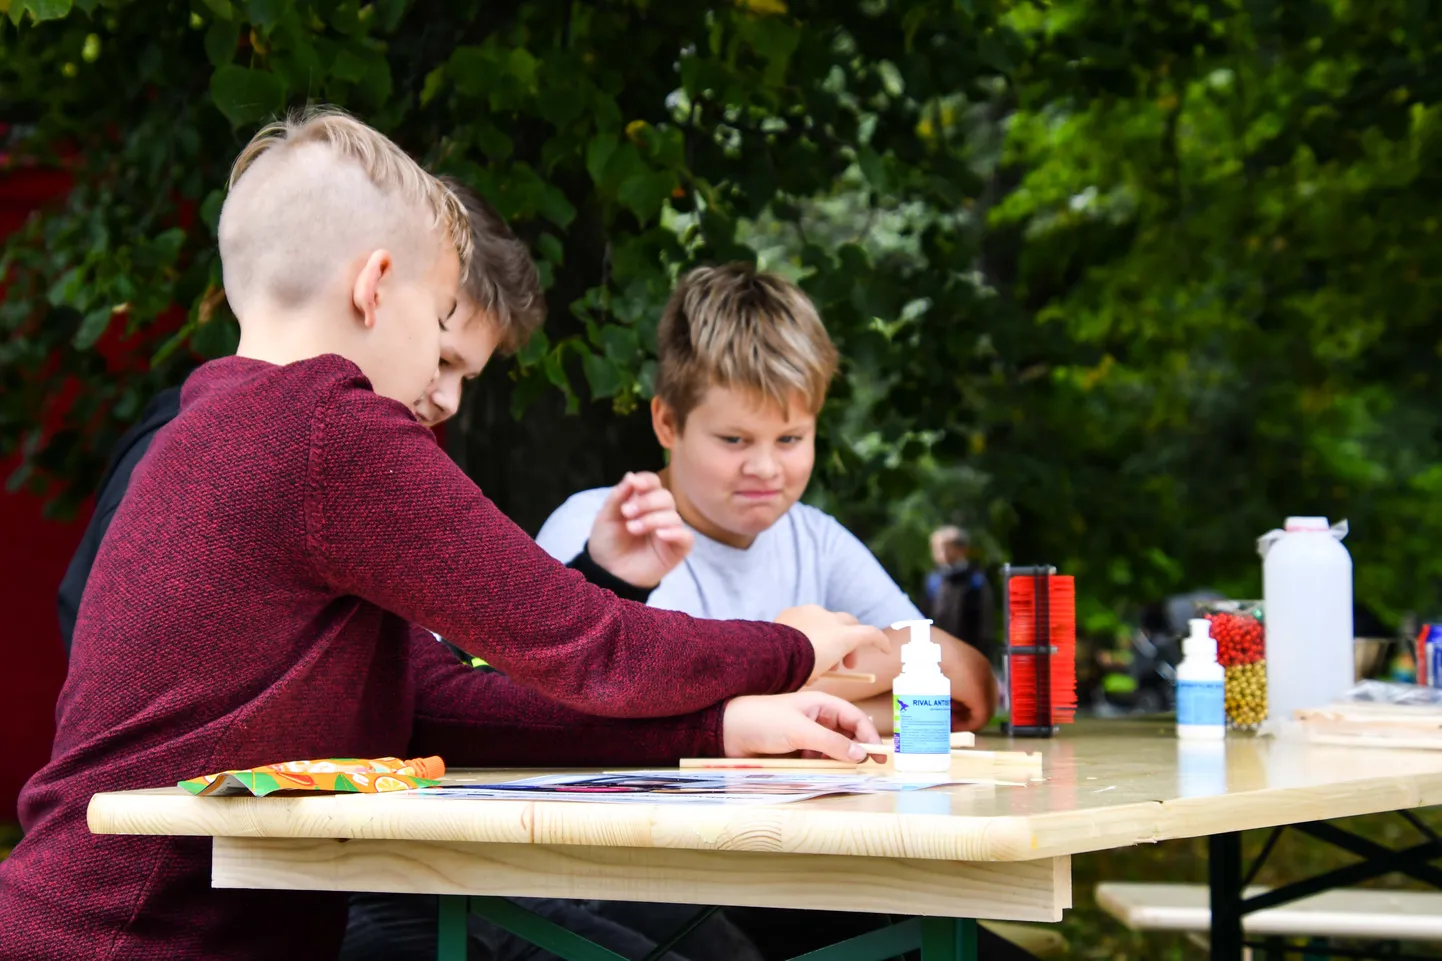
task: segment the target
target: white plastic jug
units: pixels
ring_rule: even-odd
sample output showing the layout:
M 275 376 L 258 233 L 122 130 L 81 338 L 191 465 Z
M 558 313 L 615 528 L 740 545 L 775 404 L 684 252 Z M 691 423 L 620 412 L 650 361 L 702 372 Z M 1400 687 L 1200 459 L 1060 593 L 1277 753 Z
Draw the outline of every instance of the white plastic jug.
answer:
M 1264 560 L 1265 642 L 1268 718 L 1265 729 L 1280 734 L 1293 722 L 1296 709 L 1325 706 L 1354 685 L 1355 667 L 1353 647 L 1353 569 L 1349 551 L 1340 543 L 1348 531 L 1346 520 L 1331 528 L 1324 517 L 1288 517 L 1283 531 L 1272 531 L 1259 539 L 1258 546 Z

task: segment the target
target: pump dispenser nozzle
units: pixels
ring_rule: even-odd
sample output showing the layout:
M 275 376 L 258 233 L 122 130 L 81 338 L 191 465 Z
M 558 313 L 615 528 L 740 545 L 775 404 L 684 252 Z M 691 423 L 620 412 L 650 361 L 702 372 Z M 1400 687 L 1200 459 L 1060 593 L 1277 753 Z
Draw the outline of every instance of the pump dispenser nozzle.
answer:
M 922 670 L 929 670 L 933 665 L 938 671 L 941 660 L 941 647 L 931 639 L 930 626 L 933 622 L 929 619 L 898 621 L 890 626 L 895 630 L 909 629 L 910 635 L 908 641 L 902 646 L 901 657 L 904 666 L 913 666 Z

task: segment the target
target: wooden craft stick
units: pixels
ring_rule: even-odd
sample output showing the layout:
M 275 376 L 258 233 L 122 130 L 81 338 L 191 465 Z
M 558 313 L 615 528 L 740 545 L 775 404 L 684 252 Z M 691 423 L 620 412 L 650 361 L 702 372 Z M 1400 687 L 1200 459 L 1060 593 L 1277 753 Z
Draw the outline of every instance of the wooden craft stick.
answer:
M 856 770 L 857 762 L 820 759 L 776 757 L 761 757 L 759 758 L 682 758 L 678 764 L 681 769 L 739 770 L 754 769 L 827 770 Z
M 818 679 L 831 679 L 856 681 L 870 683 L 875 683 L 876 677 L 874 673 L 867 673 L 836 670 L 826 672 L 820 675 Z
M 863 742 L 861 746 L 866 748 L 868 755 L 894 755 L 895 751 L 895 743 L 887 740 L 876 745 L 868 745 Z M 952 751 L 953 755 L 969 755 L 970 751 L 964 747 L 957 747 L 953 746 Z

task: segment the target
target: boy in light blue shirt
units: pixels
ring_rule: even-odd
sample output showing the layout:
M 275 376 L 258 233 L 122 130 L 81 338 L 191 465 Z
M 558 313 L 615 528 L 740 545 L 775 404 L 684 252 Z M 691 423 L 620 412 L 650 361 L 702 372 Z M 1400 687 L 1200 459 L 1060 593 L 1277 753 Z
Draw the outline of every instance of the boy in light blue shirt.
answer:
M 669 466 L 659 473 L 628 474 L 616 487 L 583 491 L 569 498 L 545 523 L 536 539 L 545 551 L 567 563 L 588 547 L 596 562 L 635 586 L 652 589 L 647 604 L 702 617 L 772 619 L 784 608 L 813 603 L 879 627 L 922 615 L 862 542 L 826 513 L 799 502 L 813 469 L 816 420 L 838 356 L 810 300 L 793 283 L 743 264 L 693 270 L 682 278 L 665 309 L 658 331 L 658 370 L 651 417 L 659 443 L 669 452 Z M 953 728 L 972 731 L 984 725 L 996 708 L 996 684 L 986 658 L 968 644 L 934 627 L 932 636 L 943 648 L 943 670 L 952 681 Z M 829 679 L 815 685 L 863 706 L 884 735 L 891 731 L 890 687 L 899 670 L 903 636 L 896 636 L 890 653 L 862 653 L 855 670 L 876 675 L 875 682 Z M 633 548 L 614 560 L 595 555 L 630 539 Z

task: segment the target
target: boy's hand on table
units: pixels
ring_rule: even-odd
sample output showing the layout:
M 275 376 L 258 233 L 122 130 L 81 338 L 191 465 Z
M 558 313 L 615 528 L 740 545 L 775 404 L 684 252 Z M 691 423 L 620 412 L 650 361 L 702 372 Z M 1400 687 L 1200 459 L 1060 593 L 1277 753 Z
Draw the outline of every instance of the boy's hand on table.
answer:
M 589 540 L 589 551 L 593 560 L 612 575 L 637 587 L 648 588 L 657 586 L 663 577 L 684 560 L 693 545 L 694 537 L 681 520 L 673 497 L 654 472 L 629 473 L 613 488 L 594 521 Z
M 776 619 L 776 623 L 792 627 L 804 633 L 811 642 L 815 651 L 815 661 L 811 675 L 813 681 L 825 673 L 842 667 L 855 668 L 857 651 L 871 647 L 888 653 L 891 649 L 890 639 L 879 629 L 861 624 L 850 614 L 831 612 L 817 605 L 803 605 L 785 610 Z
M 849 702 L 824 693 L 803 691 L 784 695 L 737 697 L 726 704 L 723 719 L 723 750 L 726 757 L 747 757 L 801 753 L 805 755 L 823 755 L 839 760 L 862 762 L 868 757 L 861 743 L 875 744 L 880 740 L 875 727 L 864 711 Z
M 996 711 L 999 696 L 996 679 L 988 659 L 969 644 L 944 635 L 954 643 L 954 650 L 943 650 L 943 671 L 951 681 L 952 693 L 952 731 L 977 731 L 984 727 Z

